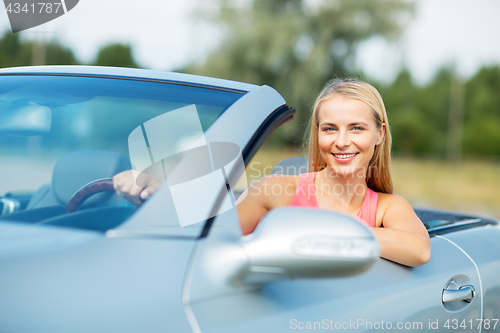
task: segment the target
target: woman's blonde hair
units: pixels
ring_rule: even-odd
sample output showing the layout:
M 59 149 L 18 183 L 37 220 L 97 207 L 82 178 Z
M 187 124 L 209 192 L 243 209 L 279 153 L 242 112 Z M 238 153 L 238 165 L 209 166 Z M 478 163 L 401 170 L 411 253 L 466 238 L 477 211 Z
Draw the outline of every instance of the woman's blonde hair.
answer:
M 393 185 L 391 169 L 391 159 L 390 152 L 392 139 L 390 134 L 389 125 L 385 108 L 382 98 L 378 91 L 371 85 L 365 82 L 352 79 L 336 79 L 329 82 L 322 91 L 316 100 L 313 110 L 311 121 L 311 129 L 309 137 L 309 172 L 316 172 L 324 169 L 327 165 L 321 156 L 318 141 L 318 133 L 319 125 L 318 112 L 322 103 L 336 95 L 340 95 L 346 98 L 355 99 L 359 100 L 367 104 L 372 109 L 375 122 L 379 130 L 384 123 L 385 125 L 385 134 L 381 143 L 375 147 L 374 154 L 369 163 L 366 178 L 367 186 L 376 192 L 393 193 Z

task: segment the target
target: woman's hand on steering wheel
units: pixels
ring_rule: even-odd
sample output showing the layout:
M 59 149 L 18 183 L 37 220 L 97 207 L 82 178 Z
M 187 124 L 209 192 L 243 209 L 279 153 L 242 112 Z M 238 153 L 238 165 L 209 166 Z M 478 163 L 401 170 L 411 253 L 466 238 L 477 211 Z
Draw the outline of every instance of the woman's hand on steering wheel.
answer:
M 158 189 L 164 187 L 164 180 L 144 173 L 140 173 L 135 170 L 127 170 L 118 174 L 113 177 L 113 186 L 116 193 L 135 205 L 139 205 L 150 196 Z M 139 176 L 140 176 L 139 182 L 137 181 Z

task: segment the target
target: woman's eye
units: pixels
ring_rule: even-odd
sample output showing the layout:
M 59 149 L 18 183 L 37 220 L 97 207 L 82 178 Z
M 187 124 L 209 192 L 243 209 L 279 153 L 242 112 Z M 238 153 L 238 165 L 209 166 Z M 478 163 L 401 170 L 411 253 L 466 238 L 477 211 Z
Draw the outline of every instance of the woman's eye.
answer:
M 324 128 L 324 131 L 329 132 L 331 132 L 335 130 L 335 129 L 331 127 L 326 127 L 328 128 Z
M 353 130 L 358 131 L 363 130 L 363 127 L 359 126 L 355 126 L 354 128 L 353 126 Z

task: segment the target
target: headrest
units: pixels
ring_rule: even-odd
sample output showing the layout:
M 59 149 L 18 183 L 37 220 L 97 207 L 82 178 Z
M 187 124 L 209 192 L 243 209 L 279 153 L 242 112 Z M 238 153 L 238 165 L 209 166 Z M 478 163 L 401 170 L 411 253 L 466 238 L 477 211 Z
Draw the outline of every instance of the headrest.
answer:
M 116 152 L 106 151 L 76 151 L 63 156 L 57 161 L 53 172 L 52 187 L 55 197 L 62 205 L 66 205 L 75 192 L 84 185 L 92 181 L 105 178 L 111 178 L 119 172 L 131 169 L 130 160 L 124 155 Z M 82 207 L 94 205 L 102 200 L 105 200 L 113 194 L 112 192 L 104 192 L 88 199 Z
M 303 173 L 308 173 L 308 158 L 304 157 L 293 157 L 283 160 L 276 165 L 271 172 L 271 174 L 296 175 Z

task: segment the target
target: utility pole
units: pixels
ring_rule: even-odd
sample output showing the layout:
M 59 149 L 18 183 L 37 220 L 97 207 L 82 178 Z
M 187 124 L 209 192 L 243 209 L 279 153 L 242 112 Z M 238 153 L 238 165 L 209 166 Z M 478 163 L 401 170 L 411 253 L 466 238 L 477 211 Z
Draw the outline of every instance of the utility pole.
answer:
M 32 56 L 31 63 L 34 66 L 38 66 L 45 65 L 46 63 L 46 55 L 45 38 L 36 38 L 39 36 L 35 36 L 33 40 Z

